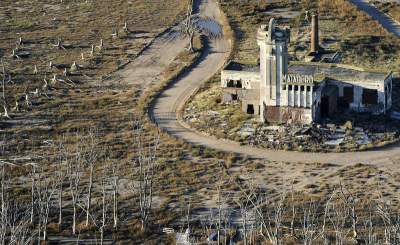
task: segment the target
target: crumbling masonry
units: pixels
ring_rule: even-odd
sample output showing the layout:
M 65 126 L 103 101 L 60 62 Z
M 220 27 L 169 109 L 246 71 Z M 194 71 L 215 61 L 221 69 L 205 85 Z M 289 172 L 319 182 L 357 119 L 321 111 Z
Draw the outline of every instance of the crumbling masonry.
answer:
M 262 122 L 288 123 L 310 123 L 332 115 L 340 108 L 357 112 L 368 112 L 376 114 L 385 113 L 391 108 L 392 100 L 392 73 L 383 73 L 367 72 L 361 69 L 337 64 L 329 64 L 298 62 L 289 64 L 288 44 L 290 40 L 290 29 L 286 27 L 277 27 L 274 19 L 271 19 L 268 26 L 262 25 L 257 34 L 257 41 L 260 48 L 260 62 L 259 67 L 251 67 L 232 62 L 226 66 L 221 75 L 221 85 L 224 89 L 223 102 L 228 103 L 240 101 L 242 105 L 242 110 L 250 114 L 257 115 Z M 311 46 L 312 52 L 318 52 L 318 23 L 314 22 Z

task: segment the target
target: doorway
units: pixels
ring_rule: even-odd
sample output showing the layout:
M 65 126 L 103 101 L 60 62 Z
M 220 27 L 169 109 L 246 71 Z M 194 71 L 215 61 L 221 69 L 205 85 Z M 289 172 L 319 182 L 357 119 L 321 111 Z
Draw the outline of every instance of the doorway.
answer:
M 329 97 L 322 97 L 321 102 L 321 109 L 320 107 L 321 113 L 321 118 L 325 118 L 329 116 Z
M 249 114 L 253 115 L 254 113 L 254 105 L 252 104 L 248 104 L 247 107 L 247 114 Z

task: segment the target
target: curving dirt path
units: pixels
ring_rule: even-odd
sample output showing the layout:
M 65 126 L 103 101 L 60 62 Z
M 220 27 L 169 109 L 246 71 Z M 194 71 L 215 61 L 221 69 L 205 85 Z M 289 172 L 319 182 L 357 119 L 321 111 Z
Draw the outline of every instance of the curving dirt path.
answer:
M 249 146 L 244 146 L 232 141 L 217 139 L 211 136 L 207 136 L 192 129 L 180 119 L 180 114 L 186 102 L 190 97 L 200 86 L 205 81 L 220 70 L 227 59 L 231 42 L 224 35 L 222 38 L 210 40 L 209 45 L 206 49 L 200 62 L 191 70 L 179 78 L 168 88 L 160 94 L 151 107 L 149 111 L 150 116 L 158 125 L 163 130 L 173 136 L 183 139 L 188 142 L 193 144 L 202 145 L 206 147 L 228 152 L 234 152 L 252 157 L 266 159 L 271 161 L 284 162 L 295 162 L 312 163 L 316 162 L 325 163 L 348 164 L 358 163 L 377 164 L 394 167 L 393 163 L 400 159 L 400 145 L 396 145 L 382 149 L 363 152 L 337 153 L 311 153 L 291 152 L 262 149 Z M 213 18 L 222 24 L 219 7 L 214 0 L 203 0 L 201 6 L 201 13 Z

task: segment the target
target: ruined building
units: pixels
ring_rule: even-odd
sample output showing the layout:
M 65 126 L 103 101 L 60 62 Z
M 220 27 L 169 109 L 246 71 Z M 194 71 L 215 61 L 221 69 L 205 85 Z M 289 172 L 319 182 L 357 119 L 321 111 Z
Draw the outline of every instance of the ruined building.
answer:
M 298 62 L 289 64 L 288 59 L 288 44 L 290 40 L 290 29 L 286 27 L 277 27 L 274 19 L 271 19 L 268 26 L 262 25 L 257 34 L 257 41 L 260 48 L 260 62 L 259 67 L 251 67 L 232 62 L 225 67 L 221 74 L 221 85 L 224 89 L 223 102 L 228 103 L 241 101 L 243 111 L 259 117 L 262 122 L 292 123 L 309 123 L 318 121 L 322 118 L 331 116 L 340 109 L 351 110 L 357 112 L 368 112 L 376 114 L 384 113 L 391 108 L 392 100 L 392 73 L 382 73 L 368 72 L 357 68 L 335 64 L 330 64 Z M 318 49 L 318 34 L 314 33 L 311 47 L 315 53 Z M 319 32 L 316 25 L 313 32 Z

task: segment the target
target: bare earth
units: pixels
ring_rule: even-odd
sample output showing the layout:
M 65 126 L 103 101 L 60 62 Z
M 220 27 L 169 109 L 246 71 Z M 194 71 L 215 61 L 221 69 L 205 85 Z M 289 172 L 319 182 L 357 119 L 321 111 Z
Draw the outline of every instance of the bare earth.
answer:
M 174 27 L 164 33 L 153 41 L 149 47 L 145 49 L 143 53 L 129 64 L 122 70 L 115 75 L 127 82 L 127 84 L 144 88 L 148 87 L 153 82 L 158 82 L 161 78 L 161 74 L 168 66 L 184 49 L 188 45 L 189 39 L 180 34 L 178 25 Z

